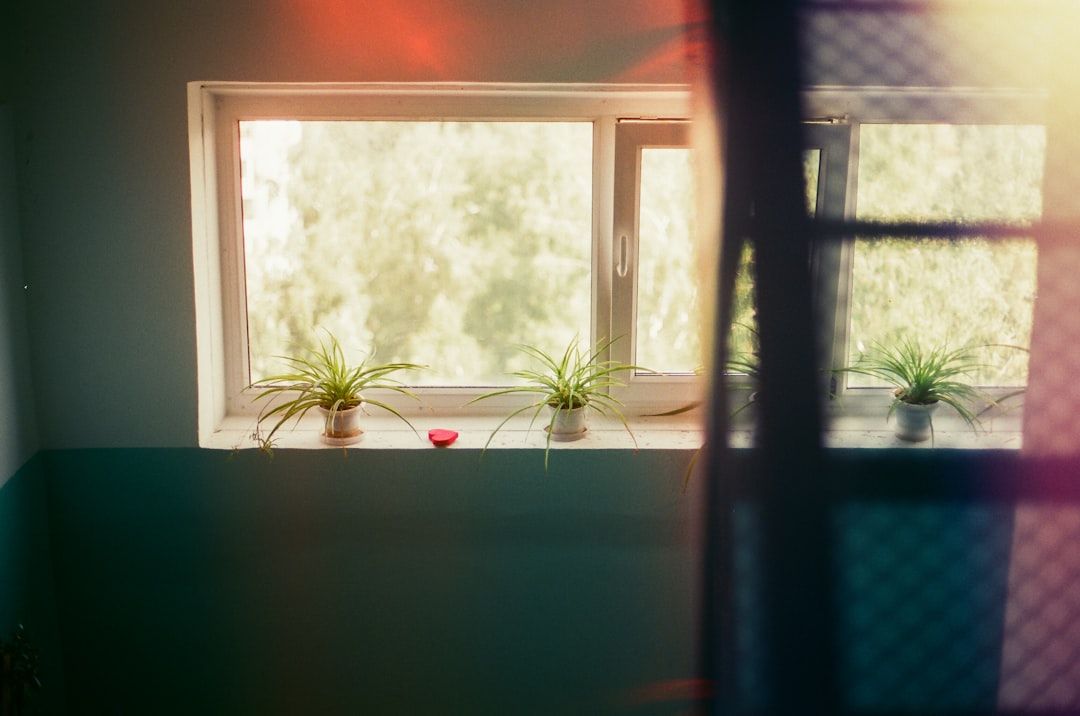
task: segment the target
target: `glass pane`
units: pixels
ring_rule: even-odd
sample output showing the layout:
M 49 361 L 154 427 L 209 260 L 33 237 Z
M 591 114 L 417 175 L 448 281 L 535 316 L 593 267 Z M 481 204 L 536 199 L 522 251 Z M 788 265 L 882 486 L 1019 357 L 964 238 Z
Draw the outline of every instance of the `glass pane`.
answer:
M 756 306 L 754 301 L 753 280 L 753 252 L 751 246 L 746 245 L 743 250 L 736 276 L 732 331 L 729 343 L 732 371 L 742 373 L 757 365 L 758 341 L 756 329 Z M 822 153 L 820 149 L 814 148 L 803 151 L 803 172 L 808 214 L 812 216 L 816 215 L 820 167 Z
M 637 364 L 666 373 L 692 373 L 702 368 L 698 296 L 698 271 L 692 238 L 695 230 L 695 202 L 690 148 L 643 148 L 641 159 L 638 283 L 637 338 Z
M 821 159 L 821 149 L 815 148 L 803 151 L 803 168 L 808 214 L 812 217 L 816 215 L 817 205 L 818 184 Z
M 1012 241 L 972 239 L 953 242 L 928 240 L 858 240 L 855 247 L 851 315 L 850 348 L 853 355 L 877 342 L 892 344 L 904 336 L 919 340 L 926 348 L 944 343 L 951 348 L 992 344 L 1028 347 L 1035 290 L 1036 249 L 1032 240 L 1019 236 Z M 859 218 L 867 220 L 973 222 L 1000 221 L 1028 223 L 1041 217 L 1041 190 L 1045 133 L 1040 126 L 917 125 L 864 125 L 861 129 L 857 206 Z M 999 348 L 986 350 L 982 359 L 989 365 L 974 378 L 984 385 L 1017 386 L 1026 384 L 1028 354 L 1022 350 Z M 849 376 L 849 384 L 870 385 L 867 378 Z
M 354 361 L 374 349 L 376 362 L 409 361 L 431 366 L 408 380 L 423 385 L 498 385 L 513 382 L 505 374 L 528 364 L 515 347 L 525 342 L 549 351 L 561 351 L 574 335 L 590 337 L 591 180 L 592 126 L 584 122 L 542 122 L 244 121 L 240 125 L 251 373 L 254 380 L 281 370 L 276 357 L 318 340 L 323 328 L 333 332 Z

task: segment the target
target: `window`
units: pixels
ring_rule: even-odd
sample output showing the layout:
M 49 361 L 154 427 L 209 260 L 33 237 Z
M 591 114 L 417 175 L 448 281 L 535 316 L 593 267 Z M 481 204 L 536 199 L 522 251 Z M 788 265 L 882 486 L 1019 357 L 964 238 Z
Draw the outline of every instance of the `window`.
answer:
M 474 395 L 514 381 L 506 374 L 525 365 L 516 346 L 524 342 L 558 352 L 576 335 L 585 343 L 618 335 L 611 357 L 629 361 L 636 355 L 661 374 L 635 375 L 626 399 L 636 406 L 676 407 L 696 391 L 694 373 L 701 364 L 693 253 L 692 166 L 686 128 L 689 111 L 688 91 L 671 87 L 459 86 L 283 86 L 194 84 L 189 88 L 200 349 L 200 435 L 204 437 L 227 416 L 254 415 L 249 385 L 281 369 L 276 357 L 318 340 L 321 329 L 333 332 L 356 357 L 373 348 L 380 361 L 408 361 L 430 366 L 409 378 L 429 410 L 458 409 Z M 625 153 L 632 165 L 630 183 L 617 186 Z M 616 231 L 616 212 L 635 218 Z
M 917 333 L 936 335 L 953 346 L 998 344 L 1025 347 L 1029 344 L 1035 288 L 1035 248 L 1033 239 L 1019 234 L 1013 238 L 990 240 L 972 236 L 948 242 L 917 238 L 904 240 L 891 238 L 855 241 L 850 332 L 853 349 Z M 927 124 L 869 124 L 861 127 L 857 205 L 859 219 L 889 222 L 950 222 L 964 224 L 979 222 L 1010 222 L 1019 226 L 1029 225 L 1041 217 L 1041 190 L 1045 132 L 1042 126 Z M 986 366 L 974 378 L 987 386 L 1024 386 L 1027 379 L 1027 357 L 1024 351 L 1004 348 L 985 351 Z
M 617 126 L 615 147 L 614 252 L 612 335 L 635 335 L 637 340 L 613 345 L 613 358 L 659 372 L 636 371 L 628 388 L 617 392 L 620 399 L 637 403 L 652 395 L 658 409 L 666 408 L 654 396 L 682 393 L 684 402 L 687 398 L 684 390 L 704 366 L 698 284 L 699 273 L 694 244 L 696 199 L 688 123 L 663 121 L 621 121 Z
M 850 122 L 815 122 L 804 125 L 803 173 L 808 214 L 818 219 L 840 221 L 846 216 L 852 189 L 849 168 L 854 156 L 852 145 L 852 126 Z M 819 345 L 815 347 L 819 365 L 826 367 L 838 365 L 838 356 L 843 354 L 846 345 L 845 320 L 846 303 L 844 299 L 851 273 L 850 252 L 846 244 L 823 242 L 810 258 L 817 303 L 815 308 L 819 327 Z M 736 278 L 729 351 L 737 373 L 748 372 L 756 363 L 757 349 L 752 249 L 748 245 L 743 251 Z M 740 389 L 747 388 L 747 382 L 734 374 L 729 382 Z M 830 390 L 827 372 L 822 372 L 821 392 L 824 396 Z M 746 401 L 743 396 L 737 399 L 739 406 Z
M 228 416 L 253 416 L 249 384 L 278 369 L 275 357 L 317 339 L 319 328 L 333 331 L 348 349 L 375 349 L 379 360 L 418 362 L 431 368 L 411 377 L 426 411 L 456 411 L 473 396 L 512 381 L 506 374 L 523 366 L 515 345 L 527 342 L 558 351 L 574 336 L 591 341 L 618 335 L 609 357 L 654 369 L 636 372 L 618 394 L 632 416 L 680 409 L 698 398 L 703 367 L 699 263 L 694 244 L 697 221 L 688 91 L 680 87 L 470 85 L 276 86 L 192 83 L 189 97 L 199 345 L 201 443 Z M 820 221 L 880 227 L 875 236 L 838 236 L 818 243 L 810 258 L 820 332 L 817 350 L 821 367 L 842 367 L 860 347 L 897 338 L 912 324 L 927 325 L 950 341 L 1026 345 L 1031 320 L 1034 250 L 1023 229 L 1039 217 L 1044 136 L 1038 104 L 1025 96 L 940 94 L 910 102 L 879 90 L 816 90 L 805 93 L 806 123 L 804 163 L 808 211 Z M 736 291 L 734 350 L 745 355 L 754 351 L 753 259 L 746 251 Z M 839 395 L 844 412 L 860 413 L 860 397 L 880 387 L 823 372 L 821 395 Z M 1026 353 L 1017 350 L 980 381 L 1004 388 L 1025 383 Z M 961 226 L 961 241 L 890 234 L 885 227 L 945 221 Z M 987 224 L 1010 226 L 1013 238 L 983 239 L 971 227 Z M 479 408 L 503 412 L 498 402 Z
M 835 237 L 822 243 L 817 252 L 831 254 L 815 274 L 823 309 L 824 342 L 833 344 L 823 355 L 822 365 L 840 368 L 876 342 L 891 343 L 908 336 L 932 336 L 954 348 L 970 345 L 992 345 L 980 356 L 987 365 L 974 377 L 977 383 L 1003 396 L 1025 386 L 1035 284 L 1035 248 L 1028 229 L 1040 219 L 1045 137 L 1038 98 L 996 92 L 974 96 L 959 92 L 922 97 L 916 92 L 848 92 L 842 102 L 825 91 L 808 102 L 813 108 L 819 99 L 837 117 L 824 125 L 848 133 L 846 166 L 843 195 L 829 218 L 855 220 L 870 233 L 855 237 Z M 840 399 L 834 406 L 841 415 L 876 410 L 881 401 L 871 394 L 883 388 L 864 377 L 843 373 L 829 388 Z
M 807 106 L 828 118 L 804 124 L 804 169 L 809 213 L 831 227 L 850 220 L 878 229 L 872 236 L 824 233 L 811 258 L 819 332 L 818 363 L 825 369 L 843 367 L 876 342 L 888 344 L 909 336 L 933 336 L 953 347 L 987 345 L 980 358 L 987 364 L 973 379 L 992 394 L 1006 395 L 1025 385 L 1035 283 L 1035 247 L 1027 229 L 1040 218 L 1045 129 L 1038 121 L 1038 103 L 989 95 L 985 98 L 934 95 L 932 104 L 894 91 L 887 102 L 873 92 L 852 90 L 840 98 L 829 91 L 808 92 Z M 855 374 L 831 375 L 826 369 L 822 375 L 821 397 L 833 396 L 831 415 L 880 415 L 882 385 Z M 747 249 L 736 285 L 733 328 L 728 346 L 737 362 L 746 365 L 755 352 L 752 254 Z M 917 226 L 951 225 L 951 234 L 919 236 Z M 745 388 L 737 374 L 729 383 Z

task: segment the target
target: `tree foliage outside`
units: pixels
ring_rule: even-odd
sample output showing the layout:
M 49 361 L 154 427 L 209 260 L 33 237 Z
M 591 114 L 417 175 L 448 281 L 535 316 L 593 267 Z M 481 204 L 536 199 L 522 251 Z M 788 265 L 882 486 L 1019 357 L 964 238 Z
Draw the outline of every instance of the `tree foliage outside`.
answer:
M 958 241 L 893 239 L 855 241 L 848 345 L 853 359 L 873 345 L 895 345 L 914 339 L 928 349 L 943 346 L 998 346 L 983 350 L 974 380 L 985 386 L 1021 386 L 1027 383 L 1027 352 L 1017 349 L 1029 346 L 1035 290 L 1036 248 L 1029 236 L 1006 240 L 972 239 Z M 1041 187 L 1045 140 L 1044 128 L 1036 126 L 874 124 L 861 126 L 856 211 L 860 219 L 906 222 L 1032 222 L 1042 215 Z M 752 360 L 757 348 L 754 313 L 752 249 L 744 249 L 736 284 L 730 350 L 734 356 Z M 820 154 L 808 150 L 803 159 L 809 212 L 814 212 Z M 876 385 L 870 377 L 850 375 L 851 385 Z
M 926 347 L 1005 344 L 1025 348 L 1029 345 L 1035 292 L 1036 245 L 1027 237 L 1006 240 L 970 239 L 956 241 L 891 239 L 855 242 L 849 345 L 853 354 L 876 343 L 892 345 L 911 338 Z M 886 221 L 1005 222 L 1030 223 L 1042 215 L 1041 189 L 1045 136 L 1042 126 L 938 125 L 864 125 L 861 129 L 857 206 L 858 218 Z M 988 365 L 974 375 L 981 385 L 1023 386 L 1027 378 L 1027 352 L 1006 348 L 986 350 L 979 361 Z
M 419 384 L 486 385 L 507 383 L 506 372 L 524 367 L 516 344 L 565 345 L 574 335 L 589 336 L 592 215 L 591 124 L 582 122 L 404 122 L 392 121 L 242 122 L 242 155 L 245 159 L 245 207 L 260 208 L 270 221 L 244 220 L 250 353 L 252 379 L 279 371 L 275 356 L 289 354 L 323 328 L 336 334 L 348 354 L 376 350 L 378 362 L 412 362 L 431 366 L 417 376 Z
M 241 138 L 249 344 L 252 380 L 281 371 L 280 357 L 312 343 L 322 329 L 334 332 L 353 361 L 376 351 L 376 361 L 421 363 L 432 367 L 416 376 L 418 385 L 502 385 L 514 382 L 507 374 L 524 368 L 520 343 L 548 350 L 591 336 L 592 176 L 592 126 L 589 122 L 242 121 Z M 1015 240 L 915 241 L 894 239 L 855 242 L 849 349 L 915 338 L 925 343 L 1028 345 L 1035 288 L 1033 241 L 1020 237 Z M 864 125 L 861 129 L 857 206 L 859 218 L 890 221 L 1032 221 L 1041 215 L 1041 175 L 1045 136 L 1041 127 L 938 125 Z M 636 362 L 670 372 L 689 372 L 704 366 L 696 280 L 694 190 L 689 149 L 643 149 L 641 182 Z M 752 253 L 748 248 L 739 267 L 731 351 L 748 356 L 756 351 Z M 996 367 L 977 376 L 983 385 L 1023 385 L 1026 381 L 1026 353 L 1007 349 L 982 361 Z M 808 151 L 804 158 L 809 210 L 813 213 L 819 155 Z
M 695 242 L 697 227 L 691 150 L 687 148 L 644 148 L 642 152 L 639 209 L 639 234 L 637 344 L 636 362 L 669 373 L 691 373 L 703 366 L 701 316 L 697 278 Z
M 415 376 L 419 385 L 501 385 L 517 382 L 507 374 L 525 369 L 521 343 L 554 352 L 575 338 L 591 341 L 592 179 L 592 123 L 584 122 L 478 121 L 242 121 L 241 143 L 248 320 L 251 380 L 281 371 L 280 357 L 312 343 L 321 328 L 334 333 L 353 361 L 374 347 L 378 362 L 411 362 L 431 366 Z M 639 347 L 653 364 L 671 372 L 691 371 L 701 364 L 694 237 L 694 189 L 688 148 L 653 152 L 644 170 L 640 219 L 647 258 L 640 266 Z

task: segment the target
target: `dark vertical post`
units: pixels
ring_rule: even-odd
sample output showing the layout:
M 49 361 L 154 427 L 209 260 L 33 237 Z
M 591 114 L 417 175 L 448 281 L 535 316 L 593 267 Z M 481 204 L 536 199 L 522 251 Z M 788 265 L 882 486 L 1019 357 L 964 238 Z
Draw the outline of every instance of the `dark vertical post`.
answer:
M 765 709 L 776 714 L 833 714 L 837 710 L 827 502 L 821 472 L 821 423 L 817 390 L 819 386 L 810 269 L 810 234 L 803 187 L 797 0 L 712 0 L 714 35 L 718 43 L 717 109 L 724 124 L 724 258 L 731 260 L 731 247 L 749 239 L 755 255 L 761 378 L 757 435 L 749 470 L 731 471 L 724 450 L 716 448 L 710 465 L 710 572 L 706 577 L 714 612 L 705 624 L 716 634 L 708 663 L 718 688 L 717 713 L 741 713 L 750 709 L 735 686 L 735 671 L 742 667 L 732 652 L 731 585 L 715 586 L 719 579 L 731 579 L 732 554 L 741 547 L 734 540 L 732 515 L 738 495 L 756 504 L 760 517 L 761 631 Z M 731 323 L 728 309 L 719 306 L 716 376 L 722 373 L 723 340 Z M 720 300 L 726 299 L 727 267 L 722 264 Z M 724 437 L 710 430 L 710 443 L 717 448 Z M 723 416 L 714 415 L 716 425 L 724 425 Z

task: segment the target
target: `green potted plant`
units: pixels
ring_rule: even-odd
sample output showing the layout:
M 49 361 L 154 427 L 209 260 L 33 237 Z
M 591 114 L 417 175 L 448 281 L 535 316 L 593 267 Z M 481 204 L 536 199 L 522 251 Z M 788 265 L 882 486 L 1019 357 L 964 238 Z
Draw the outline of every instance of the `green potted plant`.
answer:
M 977 407 L 981 403 L 987 407 L 995 405 L 995 400 L 964 379 L 982 365 L 975 360 L 975 348 L 967 347 L 951 350 L 944 346 L 927 349 L 907 338 L 893 346 L 876 343 L 871 350 L 860 355 L 854 364 L 839 371 L 864 375 L 889 383 L 893 388 L 887 419 L 896 414 L 895 432 L 900 439 L 913 442 L 924 441 L 933 437 L 932 414 L 942 404 L 950 406 L 973 430 L 979 421 Z
M 489 392 L 470 400 L 467 405 L 496 396 L 523 393 L 536 395 L 536 399 L 526 405 L 516 408 L 495 427 L 484 446 L 485 451 L 498 431 L 517 415 L 531 412 L 530 429 L 545 409 L 550 413 L 545 422 L 546 444 L 544 465 L 547 470 L 551 441 L 568 441 L 583 438 L 587 429 L 587 413 L 591 410 L 603 415 L 612 415 L 620 421 L 636 445 L 636 440 L 620 407 L 622 402 L 610 395 L 609 388 L 625 386 L 625 382 L 616 377 L 618 373 L 630 370 L 641 370 L 652 372 L 645 368 L 616 361 L 599 359 L 616 340 L 602 340 L 589 350 L 583 350 L 576 336 L 567 346 L 559 358 L 532 345 L 522 345 L 518 348 L 535 361 L 538 367 L 510 373 L 527 383 Z
M 38 671 L 39 653 L 22 624 L 18 624 L 15 629 L 12 641 L 6 643 L 0 638 L 0 716 L 18 716 L 24 712 L 27 696 L 30 690 L 40 690 L 42 685 Z
M 411 423 L 397 410 L 388 404 L 364 394 L 369 389 L 386 389 L 418 399 L 399 382 L 387 376 L 399 371 L 423 369 L 420 365 L 402 362 L 369 365 L 366 359 L 355 365 L 349 364 L 337 339 L 328 332 L 328 340 L 320 342 L 318 349 L 309 349 L 302 356 L 278 356 L 290 366 L 291 371 L 268 377 L 248 387 L 263 389 L 253 400 L 270 400 L 269 406 L 260 413 L 253 437 L 261 449 L 271 454 L 275 433 L 290 419 L 298 420 L 312 409 L 318 409 L 324 416 L 323 442 L 334 445 L 347 445 L 359 441 L 364 433 L 357 423 L 365 405 L 373 405 L 394 414 L 415 430 Z M 272 427 L 264 434 L 261 429 L 265 421 L 272 421 Z M 270 401 L 281 396 L 287 396 L 283 401 Z

